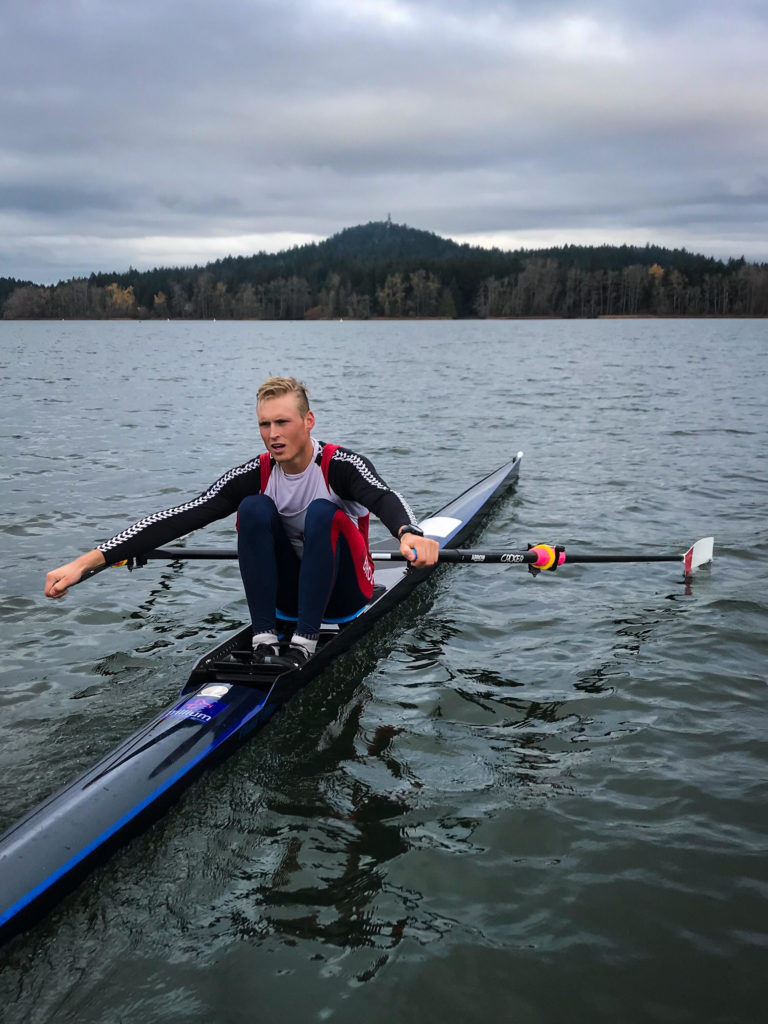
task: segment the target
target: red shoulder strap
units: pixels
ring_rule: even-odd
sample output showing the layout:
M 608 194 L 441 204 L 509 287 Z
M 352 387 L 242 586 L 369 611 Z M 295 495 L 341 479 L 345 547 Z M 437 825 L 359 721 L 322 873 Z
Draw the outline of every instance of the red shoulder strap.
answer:
M 260 479 L 260 493 L 264 494 L 271 471 L 271 458 L 268 452 L 262 452 L 259 457 Z M 239 511 L 236 516 L 235 529 L 239 531 Z
M 260 454 L 260 490 L 262 494 L 265 493 L 267 484 L 271 473 L 271 458 L 268 452 L 264 452 Z
M 330 462 L 336 450 L 342 446 L 334 444 L 325 444 L 323 450 L 321 458 L 321 468 L 326 486 L 330 490 L 328 475 Z M 369 527 L 369 522 L 370 516 L 367 514 L 358 518 L 358 523 L 357 527 L 363 538 L 367 549 L 368 545 Z M 370 569 L 373 570 L 373 565 L 369 558 Z
M 333 444 L 324 444 L 321 460 L 321 469 L 325 483 L 326 488 L 330 490 L 328 475 L 329 471 L 329 465 L 334 453 L 341 446 Z

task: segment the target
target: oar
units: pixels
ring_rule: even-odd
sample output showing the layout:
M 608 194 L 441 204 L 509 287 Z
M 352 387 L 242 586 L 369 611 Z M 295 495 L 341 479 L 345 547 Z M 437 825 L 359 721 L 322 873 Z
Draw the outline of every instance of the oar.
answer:
M 476 564 L 480 563 L 527 564 L 534 569 L 554 571 L 558 566 L 568 563 L 603 563 L 682 562 L 685 574 L 689 575 L 699 567 L 712 561 L 714 538 L 709 536 L 698 541 L 685 553 L 658 553 L 648 552 L 622 553 L 568 553 L 563 547 L 538 544 L 524 550 L 441 549 L 438 558 L 438 562 Z M 174 547 L 166 547 L 149 551 L 138 557 L 137 565 L 147 560 L 233 560 L 237 558 L 237 550 L 233 548 L 221 548 L 201 549 Z M 392 552 L 372 552 L 373 561 L 404 561 L 408 560 L 398 551 Z

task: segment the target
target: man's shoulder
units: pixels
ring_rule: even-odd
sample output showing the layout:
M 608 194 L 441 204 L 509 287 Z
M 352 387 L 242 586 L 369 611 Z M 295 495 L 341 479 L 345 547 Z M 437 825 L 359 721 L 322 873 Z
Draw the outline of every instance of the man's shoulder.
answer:
M 344 445 L 338 444 L 326 444 L 324 446 L 325 449 L 331 448 L 332 453 L 330 457 L 332 462 L 341 463 L 353 463 L 357 460 L 368 462 L 366 457 Z
M 319 465 L 324 458 L 331 461 L 343 462 L 347 461 L 351 458 L 363 458 L 363 456 L 344 445 L 336 442 L 318 441 L 314 461 Z
M 245 462 L 231 468 L 228 472 L 232 474 L 239 475 L 258 469 L 261 463 L 262 454 L 264 455 L 269 454 L 265 452 L 249 459 Z
M 244 477 L 251 473 L 258 473 L 260 470 L 260 456 L 256 456 L 243 463 L 231 468 L 221 475 L 217 482 L 217 486 L 222 486 L 234 480 Z
M 341 479 L 346 479 L 351 485 L 356 482 L 360 484 L 371 485 L 378 490 L 388 490 L 387 486 L 381 478 L 369 458 L 345 446 L 337 446 L 328 464 L 329 471 Z

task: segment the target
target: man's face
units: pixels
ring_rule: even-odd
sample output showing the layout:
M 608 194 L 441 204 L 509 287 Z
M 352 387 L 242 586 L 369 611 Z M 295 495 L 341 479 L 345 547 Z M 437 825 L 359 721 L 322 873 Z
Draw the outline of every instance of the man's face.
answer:
M 286 473 L 301 473 L 310 463 L 313 451 L 310 433 L 315 423 L 315 418 L 310 410 L 304 418 L 299 411 L 297 397 L 294 393 L 263 400 L 258 406 L 258 417 L 260 433 L 266 448 Z

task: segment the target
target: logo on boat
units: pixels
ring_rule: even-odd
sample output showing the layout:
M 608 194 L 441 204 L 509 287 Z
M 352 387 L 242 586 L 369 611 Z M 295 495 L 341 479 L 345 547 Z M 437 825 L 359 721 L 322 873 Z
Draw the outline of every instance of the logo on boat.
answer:
M 168 712 L 166 717 L 192 720 L 204 724 L 208 723 L 227 706 L 225 703 L 198 695 L 189 699 L 179 706 Z

